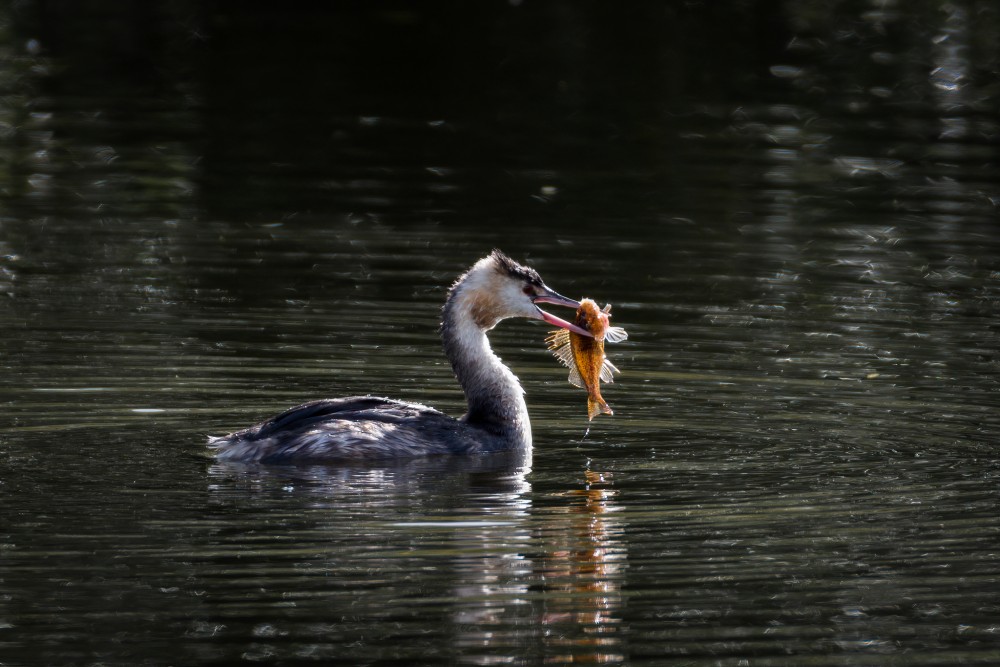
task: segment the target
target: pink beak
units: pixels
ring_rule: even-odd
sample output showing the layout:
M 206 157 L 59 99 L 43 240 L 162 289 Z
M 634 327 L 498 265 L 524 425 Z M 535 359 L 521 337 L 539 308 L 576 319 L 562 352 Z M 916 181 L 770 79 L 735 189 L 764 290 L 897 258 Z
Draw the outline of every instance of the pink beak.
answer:
M 546 287 L 544 287 L 545 293 L 535 297 L 532 301 L 536 304 L 540 302 L 563 306 L 573 308 L 579 308 L 580 302 L 563 296 Z M 538 308 L 539 317 L 550 324 L 560 328 L 565 329 L 583 336 L 593 337 L 592 333 L 574 324 L 557 317 Z

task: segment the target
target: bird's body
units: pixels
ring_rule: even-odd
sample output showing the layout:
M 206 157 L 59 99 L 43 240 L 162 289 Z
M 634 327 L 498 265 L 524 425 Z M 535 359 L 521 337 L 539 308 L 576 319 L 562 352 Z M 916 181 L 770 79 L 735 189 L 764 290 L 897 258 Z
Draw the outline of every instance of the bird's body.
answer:
M 218 460 L 257 463 L 273 463 L 387 459 L 442 454 L 479 454 L 531 447 L 531 427 L 521 385 L 515 376 L 492 351 L 486 333 L 502 320 L 511 317 L 542 319 L 585 336 L 590 333 L 538 309 L 536 301 L 577 308 L 580 304 L 549 289 L 534 270 L 515 263 L 497 250 L 466 271 L 452 286 L 442 312 L 441 332 L 445 353 L 466 396 L 469 410 L 458 420 L 427 406 L 371 396 L 319 400 L 299 405 L 255 426 L 208 441 Z
M 467 424 L 426 406 L 384 398 L 367 396 L 317 400 L 294 407 L 266 421 L 223 438 L 211 439 L 210 446 L 218 450 L 218 460 L 260 463 L 285 463 L 301 461 L 381 459 L 452 453 L 485 453 L 509 448 L 512 443 L 488 433 L 472 431 Z

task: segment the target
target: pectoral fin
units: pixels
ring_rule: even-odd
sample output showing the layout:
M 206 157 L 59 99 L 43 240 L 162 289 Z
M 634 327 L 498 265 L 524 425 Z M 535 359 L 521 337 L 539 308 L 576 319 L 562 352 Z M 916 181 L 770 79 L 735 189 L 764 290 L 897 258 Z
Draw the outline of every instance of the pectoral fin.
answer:
M 600 374 L 600 380 L 606 383 L 613 383 L 613 372 L 621 372 L 605 357 L 602 363 Z
M 621 327 L 613 327 L 608 327 L 605 333 L 604 340 L 611 343 L 618 343 L 628 339 L 628 335 L 625 329 Z

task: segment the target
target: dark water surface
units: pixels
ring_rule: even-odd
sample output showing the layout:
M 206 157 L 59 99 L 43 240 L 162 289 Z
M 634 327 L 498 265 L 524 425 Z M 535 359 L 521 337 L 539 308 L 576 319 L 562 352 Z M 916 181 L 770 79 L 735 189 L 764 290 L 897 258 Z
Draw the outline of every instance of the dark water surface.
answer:
M 67 3 L 35 1 L 0 12 L 0 665 L 381 664 L 1000 665 L 1000 10 L 993 2 L 634 4 L 629 9 L 585 3 L 434 4 L 346 3 L 328 9 L 276 10 L 266 3 Z M 450 280 L 494 245 L 531 264 L 561 293 L 612 302 L 631 339 L 608 350 L 623 375 L 603 392 L 616 413 L 586 426 L 584 397 L 544 348 L 545 325 L 506 321 L 492 335 L 493 345 L 524 382 L 536 434 L 531 455 L 481 459 L 431 459 L 368 467 L 242 467 L 216 464 L 205 456 L 204 437 L 244 426 L 306 399 L 371 392 L 424 402 L 459 416 L 464 404 L 436 338 L 438 312 Z

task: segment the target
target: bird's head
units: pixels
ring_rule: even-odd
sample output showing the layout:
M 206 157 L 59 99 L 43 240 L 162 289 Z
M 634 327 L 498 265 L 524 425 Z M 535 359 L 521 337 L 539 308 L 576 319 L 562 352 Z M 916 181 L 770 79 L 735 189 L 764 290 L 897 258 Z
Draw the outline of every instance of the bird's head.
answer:
M 505 318 L 520 317 L 543 320 L 555 326 L 590 337 L 591 333 L 580 327 L 541 310 L 538 304 L 545 303 L 577 309 L 581 302 L 563 296 L 546 286 L 537 271 L 517 263 L 499 250 L 494 250 L 491 254 L 478 261 L 467 273 L 458 280 L 452 289 L 461 291 L 462 298 L 467 301 L 471 316 L 480 328 L 488 330 Z

